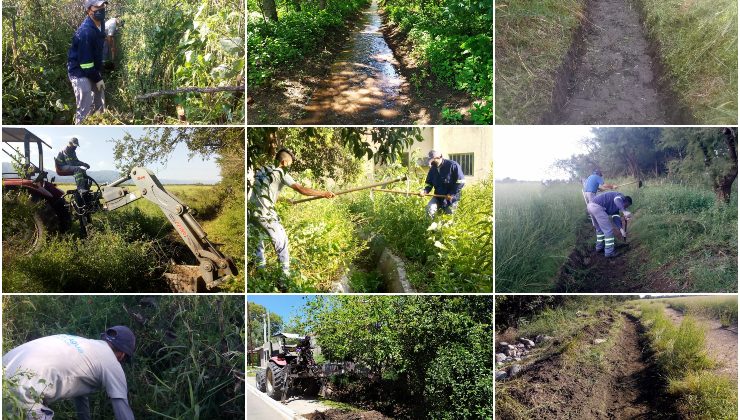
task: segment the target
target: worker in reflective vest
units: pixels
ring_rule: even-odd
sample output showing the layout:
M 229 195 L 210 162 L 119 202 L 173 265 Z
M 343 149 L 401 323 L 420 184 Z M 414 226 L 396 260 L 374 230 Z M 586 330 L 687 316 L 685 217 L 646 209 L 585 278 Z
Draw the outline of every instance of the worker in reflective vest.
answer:
M 103 60 L 103 50 L 105 39 L 104 23 L 105 19 L 105 6 L 108 2 L 104 0 L 84 0 L 84 6 L 87 16 L 73 36 L 72 44 L 68 52 L 68 76 L 73 88 L 76 100 L 75 124 L 80 124 L 84 118 L 95 112 L 103 112 L 105 105 L 104 92 L 105 86 L 102 78 Z

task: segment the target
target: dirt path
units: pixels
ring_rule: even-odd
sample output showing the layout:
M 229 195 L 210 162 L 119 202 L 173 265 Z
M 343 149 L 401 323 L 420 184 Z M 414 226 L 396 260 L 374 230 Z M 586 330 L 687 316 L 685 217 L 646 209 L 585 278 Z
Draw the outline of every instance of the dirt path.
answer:
M 506 394 L 524 407 L 529 418 L 558 419 L 675 419 L 671 404 L 661 392 L 664 388 L 658 371 L 643 352 L 644 347 L 636 319 L 623 315 L 616 314 L 601 318 L 601 322 L 583 329 L 584 339 L 591 347 L 578 347 L 583 354 L 574 363 L 572 355 L 565 357 L 555 354 L 524 368 L 523 373 L 512 383 L 497 383 L 497 387 L 504 387 Z M 593 344 L 593 339 L 606 338 L 614 322 L 619 320 L 622 326 L 616 333 L 614 345 L 605 353 L 600 363 L 584 356 L 606 344 Z M 518 417 L 497 411 L 497 418 L 507 419 Z
M 607 412 L 610 418 L 619 419 L 654 418 L 654 404 L 656 399 L 657 379 L 655 370 L 644 361 L 643 349 L 635 320 L 627 317 L 623 316 L 623 327 L 615 345 L 608 359 L 608 363 L 612 369 L 611 375 L 612 381 L 609 396 Z
M 733 330 L 723 327 L 719 321 L 714 319 L 699 318 L 699 321 L 707 327 L 706 338 L 706 343 L 707 351 L 711 358 L 720 364 L 714 371 L 719 374 L 727 376 L 737 380 L 738 376 L 738 336 L 737 327 Z M 665 313 L 676 325 L 680 324 L 684 316 L 681 312 L 666 306 Z
M 665 124 L 667 119 L 658 89 L 655 66 L 649 52 L 649 45 L 640 18 L 640 13 L 632 0 L 590 0 L 587 7 L 583 38 L 573 41 L 580 44 L 582 54 L 576 57 L 575 70 L 571 75 L 568 88 L 569 96 L 556 121 L 560 124 Z
M 399 65 L 380 30 L 382 21 L 378 11 L 378 0 L 373 0 L 369 8 L 363 12 L 361 29 L 352 34 L 345 50 L 341 52 L 331 68 L 330 75 L 323 85 L 314 91 L 311 99 L 305 108 L 305 116 L 296 124 L 369 124 L 376 123 L 391 124 L 403 122 L 407 119 L 408 85 L 405 79 L 399 71 Z

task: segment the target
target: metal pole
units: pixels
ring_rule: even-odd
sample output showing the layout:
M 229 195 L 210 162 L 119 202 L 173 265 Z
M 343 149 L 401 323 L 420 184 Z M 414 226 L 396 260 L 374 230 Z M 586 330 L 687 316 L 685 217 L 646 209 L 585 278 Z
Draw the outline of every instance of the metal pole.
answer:
M 334 193 L 336 195 L 341 195 L 362 190 L 368 189 L 372 188 L 386 185 L 397 182 L 403 181 L 407 178 L 404 176 L 391 180 L 382 182 L 349 189 L 341 191 Z M 325 197 L 311 197 L 305 199 L 290 201 L 294 204 L 296 204 L 315 200 L 320 199 Z

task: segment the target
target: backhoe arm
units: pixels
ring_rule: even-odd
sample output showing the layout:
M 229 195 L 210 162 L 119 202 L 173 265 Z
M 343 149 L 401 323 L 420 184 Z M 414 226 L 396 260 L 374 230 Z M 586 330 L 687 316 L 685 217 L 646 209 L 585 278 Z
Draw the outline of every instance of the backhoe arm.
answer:
M 103 210 L 108 211 L 115 210 L 141 198 L 145 198 L 158 206 L 199 262 L 198 270 L 200 275 L 193 280 L 203 279 L 207 289 L 218 286 L 226 275 L 237 275 L 237 269 L 232 260 L 224 255 L 207 239 L 207 235 L 201 226 L 193 217 L 188 206 L 167 191 L 154 174 L 146 168 L 136 167 L 131 170 L 129 177 L 122 178 L 102 187 Z M 130 191 L 126 186 L 119 186 L 131 179 L 137 187 L 139 191 Z

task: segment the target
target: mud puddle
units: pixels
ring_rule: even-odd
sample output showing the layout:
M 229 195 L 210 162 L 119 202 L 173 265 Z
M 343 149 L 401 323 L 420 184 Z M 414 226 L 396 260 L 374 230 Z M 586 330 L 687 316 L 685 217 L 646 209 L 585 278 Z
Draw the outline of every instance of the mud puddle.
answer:
M 296 124 L 352 124 L 380 123 L 387 124 L 398 123 L 406 120 L 408 98 L 407 96 L 408 84 L 399 71 L 399 65 L 381 32 L 382 21 L 378 9 L 378 0 L 373 0 L 371 6 L 360 15 L 362 20 L 361 29 L 353 34 L 345 49 L 340 53 L 332 66 L 328 78 L 319 88 L 315 90 L 311 99 L 304 109 L 306 115 Z
M 564 103 L 555 105 L 558 109 L 553 110 L 553 124 L 666 124 L 670 122 L 666 112 L 668 98 L 659 91 L 658 64 L 654 62 L 646 32 L 641 22 L 640 11 L 633 0 L 593 0 L 588 3 L 582 30 L 577 34 L 574 42 L 578 51 L 575 55 L 571 74 L 567 75 L 567 98 Z

